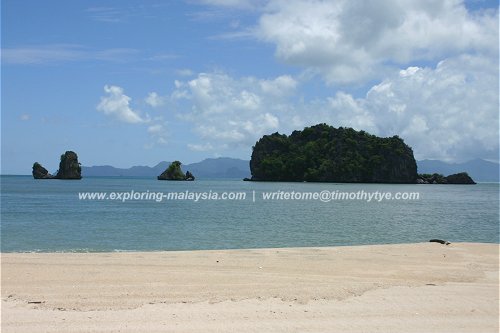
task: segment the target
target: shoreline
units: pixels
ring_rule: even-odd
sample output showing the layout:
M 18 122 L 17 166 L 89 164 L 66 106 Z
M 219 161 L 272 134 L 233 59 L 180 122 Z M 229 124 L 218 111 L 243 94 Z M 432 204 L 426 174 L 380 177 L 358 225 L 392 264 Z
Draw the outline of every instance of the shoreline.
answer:
M 498 273 L 499 245 L 495 243 L 453 243 L 447 246 L 436 243 L 411 243 L 405 244 L 253 249 L 136 252 L 46 253 L 1 253 L 2 283 L 2 332 L 21 332 L 39 330 L 46 332 L 133 332 L 137 331 L 206 332 L 251 332 L 256 330 L 274 332 L 342 331 L 349 332 L 380 330 L 386 332 L 404 331 L 409 332 L 498 332 Z
M 0 252 L 0 257 L 4 255 L 29 254 L 53 254 L 57 255 L 72 254 L 113 254 L 126 253 L 147 254 L 170 253 L 185 253 L 208 252 L 235 251 L 251 251 L 256 250 L 269 251 L 278 250 L 327 249 L 357 247 L 367 247 L 409 245 L 433 243 L 429 241 L 423 241 L 421 242 L 371 244 L 358 244 L 336 245 L 314 246 L 301 246 L 279 247 L 258 247 L 236 248 L 199 249 L 177 249 L 145 250 L 127 250 L 123 249 L 83 251 L 79 249 L 77 250 L 62 250 L 56 251 L 46 250 L 24 251 L 12 251 Z M 500 242 L 468 242 L 454 241 L 449 244 L 467 244 L 490 245 L 498 245 L 500 250 Z

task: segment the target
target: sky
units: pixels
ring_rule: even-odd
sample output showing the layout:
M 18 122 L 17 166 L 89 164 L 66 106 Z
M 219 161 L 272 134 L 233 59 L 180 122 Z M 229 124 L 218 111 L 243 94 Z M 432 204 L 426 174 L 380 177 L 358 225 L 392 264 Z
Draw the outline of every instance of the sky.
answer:
M 477 158 L 499 161 L 499 38 L 498 1 L 420 0 L 313 1 L 309 0 L 196 0 L 176 1 L 144 0 L 50 0 L 1 0 L 1 174 L 30 174 L 33 162 L 38 161 L 51 172 L 57 171 L 59 156 L 66 150 L 77 151 L 81 165 L 152 166 L 161 161 L 179 160 L 186 164 L 212 157 L 250 158 L 253 144 L 263 135 L 278 132 L 287 134 L 318 123 L 354 128 L 385 137 L 397 135 L 413 148 L 416 159 L 437 159 L 450 162 L 461 162 Z

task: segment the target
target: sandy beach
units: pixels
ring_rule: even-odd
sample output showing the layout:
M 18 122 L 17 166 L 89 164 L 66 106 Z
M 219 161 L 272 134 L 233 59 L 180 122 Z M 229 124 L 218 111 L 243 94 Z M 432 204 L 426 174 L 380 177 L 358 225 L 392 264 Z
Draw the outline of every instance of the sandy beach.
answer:
M 6 253 L 1 256 L 2 279 L 1 294 L 1 332 L 9 332 L 456 332 L 498 332 L 499 306 L 499 286 L 498 282 L 499 244 L 455 243 L 448 246 L 435 243 L 412 244 L 316 248 L 265 249 L 245 250 L 127 253 Z

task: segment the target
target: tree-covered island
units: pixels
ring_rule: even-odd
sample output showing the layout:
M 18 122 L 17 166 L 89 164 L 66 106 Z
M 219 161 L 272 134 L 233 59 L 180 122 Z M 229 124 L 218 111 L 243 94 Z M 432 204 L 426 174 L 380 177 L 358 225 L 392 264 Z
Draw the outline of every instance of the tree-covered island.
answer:
M 254 145 L 250 163 L 251 180 L 260 181 L 325 182 L 354 183 L 407 183 L 414 184 L 422 178 L 417 174 L 417 165 L 411 148 L 402 139 L 397 136 L 386 138 L 378 137 L 365 132 L 343 127 L 335 128 L 323 123 L 292 132 L 289 136 L 277 133 L 264 136 Z M 452 177 L 448 179 L 458 180 L 464 177 Z M 447 183 L 459 183 L 450 181 Z

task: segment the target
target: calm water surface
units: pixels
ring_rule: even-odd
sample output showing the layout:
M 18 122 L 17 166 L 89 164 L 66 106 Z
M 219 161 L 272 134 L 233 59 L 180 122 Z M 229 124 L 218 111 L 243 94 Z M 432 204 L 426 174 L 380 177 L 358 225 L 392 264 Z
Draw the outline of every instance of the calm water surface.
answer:
M 86 178 L 79 181 L 36 180 L 26 176 L 1 176 L 1 252 L 41 251 L 50 252 L 193 250 L 198 249 L 323 246 L 418 242 L 427 241 L 431 238 L 441 238 L 456 242 L 499 242 L 499 184 L 455 185 L 326 184 L 322 183 L 260 183 L 235 180 L 197 180 L 193 182 L 171 182 L 134 178 Z M 262 192 L 279 190 L 302 192 L 341 191 L 420 192 L 420 199 L 416 201 L 397 201 L 367 202 L 358 200 L 322 202 L 318 200 L 278 200 L 268 201 L 262 200 Z M 189 200 L 137 201 L 79 200 L 78 192 L 132 192 L 138 192 L 231 192 L 246 192 L 246 199 L 241 201 Z M 253 202 L 253 192 L 257 198 Z

